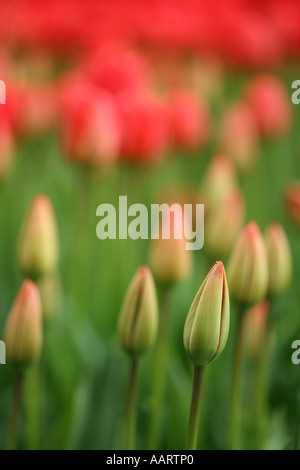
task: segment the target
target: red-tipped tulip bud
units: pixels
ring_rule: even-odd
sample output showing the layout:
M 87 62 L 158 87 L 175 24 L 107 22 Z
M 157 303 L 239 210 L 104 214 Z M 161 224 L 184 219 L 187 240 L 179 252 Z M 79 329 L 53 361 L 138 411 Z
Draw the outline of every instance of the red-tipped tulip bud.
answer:
M 268 290 L 271 295 L 277 295 L 282 293 L 287 287 L 291 279 L 292 267 L 292 259 L 289 242 L 282 226 L 278 223 L 273 223 L 268 226 L 265 236 L 265 239 L 267 251 L 269 270 L 269 277 Z
M 265 337 L 269 313 L 269 301 L 264 300 L 254 305 L 254 306 L 246 312 L 245 321 L 246 337 L 248 350 L 250 357 L 254 359 L 259 358 L 266 338 Z
M 236 185 L 236 174 L 233 162 L 226 156 L 221 154 L 215 156 L 210 162 L 207 168 L 199 190 L 199 202 L 205 205 L 205 215 L 216 206 Z
M 184 345 L 187 352 L 194 365 L 201 366 L 205 366 L 222 352 L 226 344 L 228 336 L 230 319 L 230 308 L 228 288 L 224 266 L 221 262 L 216 262 L 206 277 L 199 290 L 192 304 L 187 317 L 184 329 Z
M 268 266 L 266 250 L 264 240 L 256 222 L 249 222 L 242 231 L 236 241 L 231 254 L 227 271 L 230 294 L 239 301 L 245 303 L 252 302 L 256 302 L 263 299 L 267 291 L 268 281 Z
M 119 340 L 125 351 L 132 357 L 138 357 L 150 348 L 154 342 L 156 338 L 158 323 L 158 308 L 155 285 L 151 272 L 147 266 L 142 266 L 136 272 L 128 288 L 122 307 L 118 324 L 118 332 Z
M 161 283 L 170 284 L 181 282 L 187 279 L 191 271 L 192 263 L 192 252 L 186 249 L 186 238 L 184 232 L 184 224 L 188 222 L 185 218 L 184 213 L 179 205 L 173 204 L 163 212 L 161 233 L 157 239 L 153 239 L 150 247 L 149 258 L 149 263 L 155 278 Z M 163 238 L 161 234 L 166 233 L 170 229 L 170 234 L 169 238 Z
M 43 336 L 42 331 L 42 317 L 39 291 L 36 285 L 31 280 L 25 280 L 10 310 L 5 328 L 4 335 L 7 357 L 13 361 L 25 363 L 38 358 L 41 352 Z
M 58 315 L 61 306 L 62 296 L 60 279 L 57 273 L 49 275 L 46 275 L 38 279 L 37 285 L 39 289 L 41 300 L 43 318 L 47 321 L 50 321 Z
M 288 214 L 295 225 L 300 226 L 300 181 L 296 181 L 291 183 L 290 183 L 286 189 L 285 194 L 285 202 Z
M 27 276 L 35 278 L 42 275 L 55 272 L 58 266 L 59 250 L 58 236 L 56 222 L 54 213 L 50 199 L 45 195 L 42 194 L 35 197 L 30 207 L 27 215 L 24 221 L 19 244 L 19 262 L 20 268 Z
M 244 223 L 244 215 L 245 211 L 243 194 L 239 189 L 235 189 L 228 194 L 211 212 L 209 212 L 205 227 L 205 248 L 211 253 L 217 256 L 224 256 L 228 254 L 234 243 Z

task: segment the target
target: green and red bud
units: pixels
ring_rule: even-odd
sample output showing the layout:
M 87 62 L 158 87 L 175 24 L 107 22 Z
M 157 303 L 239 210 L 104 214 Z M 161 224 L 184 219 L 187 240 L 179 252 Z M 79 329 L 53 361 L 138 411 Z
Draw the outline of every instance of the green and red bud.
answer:
M 263 299 L 267 291 L 268 283 L 268 264 L 265 243 L 262 235 L 256 223 L 251 221 L 243 229 L 236 241 L 231 253 L 227 270 L 229 290 L 231 295 L 237 300 L 244 303 L 253 302 L 257 302 Z
M 7 355 L 12 361 L 17 362 L 26 363 L 36 359 L 40 356 L 43 341 L 42 322 L 42 317 L 40 297 L 39 291 L 36 285 L 30 280 L 25 280 L 22 285 L 9 313 L 4 332 L 4 338 L 6 346 L 6 351 Z
M 283 227 L 278 223 L 271 223 L 266 230 L 265 239 L 267 252 L 269 271 L 269 275 L 268 290 L 271 295 L 277 295 L 282 293 L 287 287 L 291 279 L 292 269 L 292 258 L 289 243 Z
M 158 327 L 158 307 L 155 284 L 151 272 L 147 266 L 141 266 L 136 272 L 129 286 L 124 299 L 118 323 L 118 334 L 119 340 L 125 351 L 131 356 L 135 358 L 139 356 L 149 349 L 155 341 Z
M 185 217 L 184 212 L 179 204 L 173 204 L 164 211 L 162 217 L 162 224 L 161 231 L 158 238 L 152 240 L 149 255 L 149 264 L 152 270 L 154 277 L 160 282 L 166 284 L 171 284 L 183 281 L 187 279 L 191 271 L 193 259 L 191 250 L 186 249 L 185 225 L 188 221 Z M 169 238 L 163 238 L 162 235 L 165 231 L 168 232 L 167 228 L 169 228 Z
M 300 227 L 300 181 L 294 181 L 290 183 L 289 183 L 286 189 L 285 194 L 285 203 L 288 214 L 290 218 L 296 226 Z
M 222 352 L 226 344 L 228 336 L 230 319 L 230 306 L 228 289 L 225 270 L 222 262 L 216 262 L 204 280 L 191 306 L 185 323 L 184 332 L 184 346 L 193 364 L 199 366 L 205 366 Z
M 218 256 L 224 256 L 228 254 L 234 243 L 244 223 L 245 211 L 244 197 L 241 191 L 237 188 L 230 191 L 228 194 L 208 215 L 205 226 L 205 248 L 212 254 Z
M 234 165 L 231 159 L 225 155 L 221 154 L 217 154 L 210 162 L 207 168 L 200 186 L 198 197 L 199 203 L 205 204 L 205 213 L 207 214 L 216 207 L 231 190 L 236 187 L 236 173 Z
M 245 323 L 244 323 L 246 343 L 249 356 L 254 359 L 259 358 L 262 352 L 266 338 L 266 333 L 269 314 L 269 303 L 267 300 L 263 300 L 251 307 L 245 314 Z
M 25 275 L 34 279 L 43 275 L 54 273 L 57 269 L 59 256 L 59 247 L 57 226 L 53 209 L 50 199 L 46 195 L 40 194 L 34 198 L 24 221 L 20 236 L 19 247 L 19 265 L 21 270 Z

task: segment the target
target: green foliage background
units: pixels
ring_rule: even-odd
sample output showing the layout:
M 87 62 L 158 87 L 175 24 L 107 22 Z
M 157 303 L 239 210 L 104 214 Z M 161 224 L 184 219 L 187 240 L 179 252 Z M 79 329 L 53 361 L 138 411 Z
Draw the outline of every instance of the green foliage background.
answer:
M 158 167 L 131 167 L 123 163 L 102 175 L 88 175 L 65 158 L 60 148 L 59 133 L 55 130 L 49 135 L 20 142 L 17 148 L 13 171 L 0 187 L 0 339 L 10 307 L 23 279 L 18 269 L 16 249 L 21 223 L 33 197 L 40 192 L 48 194 L 53 204 L 58 223 L 61 246 L 60 272 L 62 287 L 62 301 L 59 315 L 45 326 L 45 342 L 38 379 L 34 369 L 28 371 L 18 443 L 20 448 L 89 449 L 122 449 L 122 424 L 128 377 L 128 359 L 120 348 L 116 336 L 116 323 L 125 291 L 137 267 L 148 262 L 149 241 L 115 240 L 99 241 L 96 236 L 96 207 L 103 202 L 118 204 L 118 195 L 127 195 L 129 204 L 139 202 L 149 205 L 155 200 L 159 189 L 170 183 L 185 184 L 198 188 L 208 161 L 215 153 L 215 141 L 194 155 L 172 154 Z M 289 290 L 273 305 L 272 314 L 276 327 L 276 339 L 269 371 L 268 430 L 265 449 L 297 448 L 300 411 L 300 367 L 291 363 L 291 342 L 300 338 L 300 230 L 292 225 L 284 209 L 283 192 L 287 182 L 300 176 L 300 106 L 294 106 L 295 122 L 292 132 L 284 138 L 262 142 L 260 155 L 255 170 L 240 176 L 240 183 L 246 198 L 247 221 L 255 219 L 263 231 L 272 220 L 281 221 L 288 235 L 293 253 L 293 279 Z M 170 353 L 166 374 L 167 386 L 160 449 L 180 449 L 184 447 L 192 385 L 192 367 L 184 349 L 182 338 L 184 322 L 191 303 L 213 261 L 207 254 L 205 249 L 195 253 L 193 271 L 189 280 L 175 288 L 172 294 L 171 312 Z M 226 449 L 228 444 L 229 399 L 236 309 L 232 303 L 229 341 L 222 355 L 207 368 L 204 385 L 199 441 L 199 449 Z M 143 358 L 139 386 L 138 421 L 138 449 L 147 448 L 148 425 L 151 406 L 151 369 L 153 356 L 151 352 Z M 0 448 L 5 448 L 14 379 L 14 370 L 9 361 L 0 367 Z M 255 440 L 251 422 L 251 401 L 253 382 L 252 365 L 246 361 L 243 379 L 243 421 L 241 440 L 243 448 L 253 448 Z M 237 96 L 246 76 L 228 73 L 222 96 L 212 107 L 216 124 L 225 104 Z M 287 88 L 299 75 L 299 70 L 291 69 L 285 73 Z

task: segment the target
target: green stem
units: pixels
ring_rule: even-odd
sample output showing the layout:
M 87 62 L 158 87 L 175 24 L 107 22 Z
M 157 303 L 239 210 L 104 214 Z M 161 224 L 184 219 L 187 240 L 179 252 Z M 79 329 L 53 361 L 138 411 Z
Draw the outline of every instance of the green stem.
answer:
M 166 369 L 168 350 L 169 323 L 170 301 L 170 288 L 164 286 L 162 296 L 160 322 L 156 346 L 154 353 L 153 378 L 152 401 L 152 413 L 150 419 L 149 444 L 149 449 L 155 450 L 157 449 L 160 435 L 161 426 L 161 422 L 166 382 Z
M 136 442 L 136 407 L 137 403 L 138 381 L 138 370 L 139 362 L 133 359 L 131 363 L 131 367 L 129 381 L 128 392 L 126 406 L 126 414 L 125 445 L 125 450 L 135 450 Z
M 268 390 L 268 376 L 271 354 L 272 354 L 273 334 L 272 307 L 273 301 L 272 297 L 268 297 L 269 305 L 269 311 L 263 339 L 260 353 L 256 363 L 256 379 L 254 401 L 254 413 L 255 435 L 257 439 L 256 444 L 257 451 L 263 449 L 265 439 L 267 418 L 268 418 L 267 396 Z
M 19 371 L 16 378 L 14 393 L 13 404 L 9 427 L 8 443 L 7 448 L 9 450 L 15 450 L 16 448 L 17 431 L 19 415 L 20 411 L 22 394 L 23 386 L 23 372 Z
M 230 427 L 229 446 L 230 450 L 237 450 L 239 446 L 240 424 L 240 399 L 242 375 L 243 351 L 244 342 L 243 331 L 243 305 L 240 303 L 237 315 L 237 321 L 235 339 L 234 358 L 231 392 L 230 411 Z
M 39 445 L 40 427 L 40 397 L 39 390 L 41 386 L 39 374 L 39 363 L 35 363 L 30 366 L 26 372 L 25 383 L 25 406 L 26 420 L 27 450 L 34 450 L 38 449 Z
M 191 402 L 188 428 L 187 432 L 185 450 L 196 450 L 197 444 L 199 423 L 200 411 L 203 383 L 205 367 L 199 366 L 194 366 L 194 371 L 193 386 Z

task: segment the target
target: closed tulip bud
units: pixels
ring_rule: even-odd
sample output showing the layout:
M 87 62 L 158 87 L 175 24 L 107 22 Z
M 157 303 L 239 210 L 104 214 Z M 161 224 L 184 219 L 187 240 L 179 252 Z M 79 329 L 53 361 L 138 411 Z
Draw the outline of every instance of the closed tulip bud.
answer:
M 142 266 L 136 272 L 128 288 L 122 307 L 118 324 L 118 334 L 120 342 L 127 353 L 135 358 L 143 353 L 152 346 L 156 337 L 158 322 L 158 308 L 155 285 L 151 272 L 147 266 Z
M 42 328 L 42 317 L 39 291 L 36 285 L 31 280 L 25 280 L 10 310 L 4 332 L 4 337 L 7 355 L 12 361 L 25 363 L 38 358 L 41 352 L 43 339 Z
M 149 263 L 155 278 L 160 282 L 166 284 L 171 284 L 183 281 L 187 279 L 191 271 L 192 263 L 192 252 L 186 249 L 186 238 L 184 232 L 184 225 L 186 221 L 184 213 L 181 209 L 180 205 L 173 204 L 163 213 L 162 222 L 162 230 L 157 239 L 153 239 L 150 248 L 149 259 Z M 161 234 L 165 232 L 170 227 L 170 238 L 163 238 Z
M 50 321 L 58 315 L 61 306 L 62 296 L 60 279 L 57 273 L 54 274 L 46 275 L 38 279 L 37 285 L 39 289 L 41 300 L 43 318 L 47 321 Z
M 19 244 L 19 262 L 20 268 L 27 276 L 35 278 L 43 275 L 52 273 L 56 271 L 58 263 L 59 252 L 57 227 L 55 217 L 50 199 L 46 195 L 40 194 L 34 198 L 27 215 L 24 221 Z
M 207 168 L 200 186 L 199 194 L 198 196 L 199 202 L 205 204 L 205 212 L 206 214 L 216 206 L 236 185 L 236 174 L 233 162 L 226 156 L 222 154 L 217 154 L 210 162 Z
M 264 297 L 267 291 L 268 281 L 268 266 L 266 250 L 264 240 L 258 227 L 255 222 L 249 222 L 238 237 L 233 248 L 229 261 L 227 272 L 228 276 L 228 282 L 230 294 L 238 300 L 245 303 L 259 301 Z
M 268 290 L 271 295 L 277 295 L 282 293 L 287 287 L 291 279 L 292 263 L 291 251 L 287 237 L 282 227 L 279 223 L 273 223 L 268 226 L 265 237 L 267 251 L 269 271 L 269 277 Z
M 268 320 L 269 312 L 269 301 L 263 300 L 256 304 L 247 311 L 245 317 L 245 328 L 246 338 L 249 356 L 254 359 L 259 357 L 262 350 L 264 344 Z
M 295 225 L 300 226 L 300 181 L 294 181 L 287 186 L 285 193 L 285 202 L 288 214 Z
M 199 366 L 205 366 L 222 352 L 226 344 L 228 336 L 230 319 L 230 309 L 229 296 L 225 270 L 222 262 L 216 262 L 206 277 L 199 290 L 192 304 L 187 317 L 184 329 L 184 345 L 187 352 L 194 365 Z
M 225 256 L 232 247 L 242 227 L 244 220 L 245 211 L 243 193 L 238 189 L 234 189 L 209 213 L 205 227 L 205 248 L 211 253 L 218 256 Z

